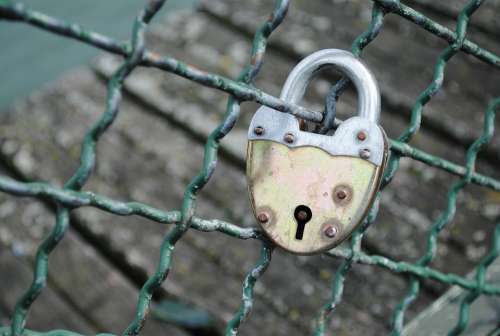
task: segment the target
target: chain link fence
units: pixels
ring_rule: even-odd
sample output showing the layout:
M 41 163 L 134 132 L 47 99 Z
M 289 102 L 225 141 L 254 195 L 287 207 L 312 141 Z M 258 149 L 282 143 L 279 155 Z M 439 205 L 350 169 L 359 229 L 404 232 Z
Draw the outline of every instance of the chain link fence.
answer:
M 319 131 L 325 133 L 339 123 L 335 118 L 335 104 L 349 82 L 343 78 L 331 88 L 326 101 L 324 112 L 313 111 L 281 100 L 260 90 L 252 85 L 263 63 L 269 36 L 285 18 L 289 4 L 289 0 L 277 0 L 271 14 L 255 33 L 249 63 L 235 80 L 200 70 L 177 59 L 156 54 L 146 49 L 144 35 L 149 23 L 164 4 L 165 0 L 153 0 L 148 2 L 136 17 L 129 42 L 122 43 L 73 23 L 69 23 L 30 9 L 20 3 L 0 0 L 0 20 L 19 21 L 124 57 L 124 62 L 108 81 L 106 106 L 101 118 L 87 131 L 81 147 L 80 164 L 72 177 L 60 188 L 41 182 L 23 182 L 0 175 L 0 190 L 13 196 L 32 197 L 49 200 L 57 206 L 55 223 L 51 232 L 40 245 L 37 251 L 33 282 L 17 302 L 10 326 L 0 327 L 0 335 L 77 335 L 72 331 L 61 330 L 38 332 L 25 329 L 26 319 L 31 306 L 46 285 L 49 257 L 68 229 L 70 212 L 77 207 L 94 207 L 119 216 L 140 216 L 163 224 L 172 224 L 171 230 L 165 235 L 160 251 L 160 259 L 155 272 L 140 290 L 135 317 L 125 331 L 124 335 L 138 335 L 145 321 L 154 292 L 167 278 L 176 244 L 190 228 L 206 232 L 216 231 L 240 239 L 256 239 L 262 242 L 261 257 L 245 278 L 240 308 L 227 325 L 226 335 L 236 335 L 242 322 L 249 316 L 253 305 L 253 290 L 257 281 L 270 265 L 273 247 L 258 228 L 245 228 L 217 219 L 207 219 L 196 216 L 197 195 L 209 180 L 216 168 L 220 141 L 231 131 L 240 114 L 240 103 L 253 101 L 280 111 L 320 124 Z M 206 141 L 203 165 L 185 190 L 180 210 L 165 211 L 140 202 L 124 202 L 88 191 L 81 191 L 95 168 L 97 142 L 118 116 L 124 80 L 138 66 L 151 67 L 178 75 L 203 85 L 226 92 L 229 96 L 225 115 Z M 500 223 L 495 228 L 489 251 L 476 267 L 474 279 L 470 279 L 454 274 L 445 274 L 429 266 L 436 255 L 438 234 L 454 219 L 457 197 L 467 184 L 475 184 L 500 192 L 500 180 L 476 172 L 475 165 L 478 153 L 493 138 L 495 114 L 500 109 L 500 98 L 492 100 L 484 110 L 484 126 L 481 134 L 468 148 L 464 164 L 460 165 L 417 149 L 408 143 L 419 132 L 424 107 L 442 87 L 448 61 L 459 52 L 464 52 L 491 66 L 492 70 L 500 69 L 500 57 L 465 38 L 469 20 L 484 1 L 470 0 L 459 14 L 454 32 L 396 0 L 373 0 L 371 24 L 352 44 L 352 53 L 360 57 L 363 49 L 375 40 L 383 26 L 385 15 L 396 15 L 417 25 L 447 42 L 448 46 L 436 59 L 432 81 L 414 103 L 409 124 L 398 138 L 390 140 L 390 157 L 383 180 L 382 189 L 390 183 L 397 172 L 401 157 L 407 157 L 456 175 L 459 179 L 449 187 L 446 207 L 428 230 L 425 253 L 414 263 L 393 260 L 383 256 L 366 254 L 361 248 L 363 234 L 377 218 L 378 199 L 364 222 L 351 238 L 347 248 L 339 248 L 329 251 L 325 255 L 344 258 L 334 277 L 330 299 L 318 310 L 314 335 L 324 335 L 327 320 L 342 300 L 343 286 L 353 263 L 376 265 L 394 272 L 407 274 L 410 279 L 408 291 L 395 308 L 392 318 L 392 335 L 401 335 L 408 307 L 418 298 L 421 281 L 428 279 L 459 286 L 468 292 L 457 313 L 456 324 L 449 332 L 449 336 L 462 334 L 467 329 L 469 306 L 481 295 L 500 296 L 500 286 L 487 282 L 485 276 L 488 268 L 500 253 Z

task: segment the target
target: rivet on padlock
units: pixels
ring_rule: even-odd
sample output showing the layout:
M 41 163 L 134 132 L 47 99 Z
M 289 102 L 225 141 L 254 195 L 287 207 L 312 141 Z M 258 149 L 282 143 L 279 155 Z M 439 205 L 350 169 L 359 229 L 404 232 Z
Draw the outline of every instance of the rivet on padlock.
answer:
M 363 220 L 372 204 L 379 186 L 387 157 L 388 147 L 385 133 L 378 124 L 380 112 L 380 93 L 374 76 L 361 61 L 349 52 L 335 49 L 326 49 L 314 53 L 302 60 L 289 75 L 282 90 L 281 99 L 296 104 L 300 102 L 307 86 L 316 72 L 326 66 L 335 67 L 350 78 L 358 91 L 358 115 L 350 118 L 341 123 L 332 136 L 300 131 L 298 120 L 294 116 L 263 106 L 255 113 L 248 132 L 247 169 L 248 186 L 252 207 L 257 220 L 269 237 L 279 246 L 291 252 L 301 254 L 312 254 L 331 249 L 346 239 Z

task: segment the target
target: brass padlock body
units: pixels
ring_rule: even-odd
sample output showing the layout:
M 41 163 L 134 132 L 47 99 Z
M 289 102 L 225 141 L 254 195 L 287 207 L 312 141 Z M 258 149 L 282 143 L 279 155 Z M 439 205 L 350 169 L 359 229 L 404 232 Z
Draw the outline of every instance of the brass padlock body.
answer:
M 258 219 L 263 213 L 267 220 L 261 222 L 262 227 L 274 243 L 287 250 L 300 254 L 310 254 L 328 250 L 344 241 L 366 215 L 368 209 L 374 198 L 380 182 L 380 167 L 364 159 L 345 156 L 333 156 L 317 147 L 299 147 L 291 149 L 282 144 L 271 141 L 255 140 L 248 142 L 249 162 L 247 169 L 252 207 Z M 307 206 L 311 211 L 312 217 L 305 225 L 303 236 L 300 240 L 296 238 L 297 224 L 293 214 L 298 206 Z M 362 213 L 357 209 L 366 209 Z M 328 237 L 328 232 L 334 234 Z
M 346 239 L 364 219 L 376 196 L 387 157 L 388 147 L 385 134 L 378 124 L 380 109 L 380 95 L 374 77 L 364 64 L 348 52 L 332 49 L 326 49 L 311 55 L 296 66 L 285 83 L 281 96 L 285 100 L 295 103 L 300 99 L 313 74 L 324 65 L 334 65 L 346 74 L 354 83 L 358 92 L 358 115 L 341 123 L 332 136 L 309 133 L 300 130 L 298 120 L 293 116 L 262 106 L 253 117 L 248 133 L 247 164 L 248 187 L 253 211 L 257 220 L 270 239 L 283 248 L 294 253 L 307 255 L 331 249 Z

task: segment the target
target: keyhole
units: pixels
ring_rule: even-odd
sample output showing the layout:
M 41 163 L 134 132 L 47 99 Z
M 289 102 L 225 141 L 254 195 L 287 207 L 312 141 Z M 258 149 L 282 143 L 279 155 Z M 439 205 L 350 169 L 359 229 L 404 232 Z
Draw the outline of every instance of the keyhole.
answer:
M 295 239 L 300 240 L 302 240 L 304 232 L 305 226 L 311 219 L 312 217 L 312 213 L 311 209 L 307 206 L 303 205 L 300 205 L 296 207 L 294 212 L 294 216 L 297 222 L 297 228 L 295 236 Z

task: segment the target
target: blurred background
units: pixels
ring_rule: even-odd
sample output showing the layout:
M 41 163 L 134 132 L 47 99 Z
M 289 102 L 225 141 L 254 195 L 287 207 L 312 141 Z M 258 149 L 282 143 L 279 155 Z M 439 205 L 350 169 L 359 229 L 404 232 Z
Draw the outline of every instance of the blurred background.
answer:
M 0 91 L 0 172 L 25 181 L 42 180 L 61 186 L 78 165 L 81 141 L 87 128 L 104 112 L 107 79 L 122 60 L 86 45 L 39 30 L 25 24 L 0 21 L 0 73 L 4 82 Z M 204 141 L 224 113 L 228 95 L 159 70 L 139 68 L 126 82 L 120 116 L 99 143 L 96 172 L 84 188 L 116 199 L 140 201 L 165 210 L 179 209 L 184 189 L 202 164 Z M 102 332 L 121 333 L 133 317 L 139 289 L 155 268 L 166 226 L 135 217 L 118 217 L 88 207 L 72 211 L 71 228 L 50 258 L 48 287 L 34 304 L 26 326 L 35 330 L 68 329 L 87 334 Z M 154 309 L 143 334 L 194 335 L 220 335 L 240 304 L 242 280 L 259 258 L 260 242 L 235 239 L 219 233 L 204 233 L 192 230 L 177 244 L 171 273 L 154 300 Z M 201 69 L 234 78 L 248 62 L 253 33 L 272 11 L 273 1 L 241 0 L 173 0 L 156 16 L 147 35 L 147 49 L 190 63 Z M 382 194 L 380 214 L 364 239 L 363 248 L 367 253 L 383 255 L 396 260 L 415 262 L 425 251 L 426 235 L 431 225 L 446 207 L 448 189 L 457 177 L 405 157 L 395 178 Z M 422 128 L 410 145 L 463 166 L 466 149 L 482 131 L 483 115 L 489 102 L 500 93 L 498 69 L 460 52 L 447 65 L 444 86 L 425 108 Z M 312 322 L 320 306 L 330 299 L 332 278 L 342 260 L 324 256 L 296 257 L 278 249 L 268 270 L 256 286 L 255 305 L 249 319 L 241 326 L 242 335 L 309 335 Z M 380 35 L 361 55 L 378 79 L 383 98 L 382 125 L 391 138 L 396 138 L 407 126 L 414 101 L 431 82 L 437 57 L 449 44 L 396 15 L 387 15 Z M 288 16 L 271 38 L 264 65 L 254 85 L 277 97 L 290 70 L 301 58 L 321 48 L 349 49 L 354 39 L 370 25 L 372 2 L 364 0 L 292 1 Z M 0 324 L 7 324 L 17 298 L 29 286 L 37 246 L 54 223 L 54 210 L 46 203 L 0 195 Z M 329 333 L 337 335 L 387 335 L 393 310 L 408 290 L 408 277 L 376 266 L 354 265 L 346 278 L 343 300 L 333 313 Z M 438 254 L 431 266 L 445 273 L 468 274 L 490 247 L 490 236 L 500 218 L 500 193 L 484 187 L 467 186 L 458 199 L 458 210 L 451 224 L 439 236 Z M 243 226 L 255 226 L 247 196 L 244 170 L 247 125 L 258 105 L 244 102 L 240 121 L 222 144 L 218 166 L 208 186 L 200 193 L 197 214 L 204 218 L 217 218 Z M 23 1 L 28 7 L 77 23 L 119 40 L 128 40 L 134 18 L 143 3 L 130 0 L 111 1 Z M 494 53 L 500 53 L 498 1 L 490 1 L 480 8 L 472 19 L 467 38 Z M 407 0 L 407 4 L 454 31 L 455 17 L 467 1 L 437 2 L 426 0 Z M 322 111 L 326 94 L 339 75 L 329 71 L 313 81 L 302 104 Z M 430 280 L 424 281 L 418 299 L 410 307 L 405 321 L 410 321 L 450 288 Z M 480 173 L 500 179 L 500 137 L 495 135 L 490 146 L 480 154 L 477 165 Z M 481 316 L 490 326 L 500 320 L 499 298 L 487 297 Z M 340 99 L 337 111 L 342 120 L 355 112 L 356 94 L 352 87 Z M 433 323 L 431 330 L 455 324 L 455 310 L 448 318 Z M 424 325 L 411 335 L 430 335 Z
M 0 34 L 0 41 L 12 41 L 0 56 L 0 61 L 2 65 L 2 76 L 9 79 L 9 85 L 4 87 L 0 93 L 0 107 L 4 108 L 15 99 L 25 96 L 48 81 L 53 81 L 64 72 L 74 67 L 87 63 L 94 57 L 99 56 L 99 51 L 77 42 L 68 40 L 33 28 L 26 25 L 2 23 Z M 115 2 L 94 0 L 63 2 L 56 0 L 47 0 L 42 2 L 33 0 L 22 1 L 27 6 L 50 15 L 78 23 L 101 33 L 124 41 L 129 39 L 132 22 L 137 14 L 139 2 L 132 0 L 123 0 Z M 175 13 L 176 10 L 194 8 L 197 0 L 174 0 L 167 3 L 162 10 L 163 13 Z

